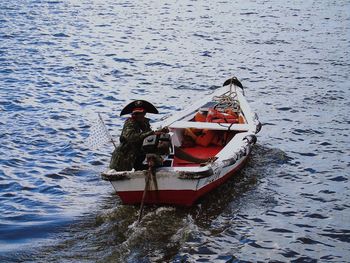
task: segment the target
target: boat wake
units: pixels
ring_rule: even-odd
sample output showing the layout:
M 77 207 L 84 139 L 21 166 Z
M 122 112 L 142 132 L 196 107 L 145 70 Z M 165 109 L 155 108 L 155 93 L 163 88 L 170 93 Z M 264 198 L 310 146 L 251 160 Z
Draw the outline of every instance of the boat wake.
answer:
M 230 228 L 237 220 L 241 220 L 241 211 L 253 206 L 267 209 L 274 206 L 274 196 L 265 186 L 269 175 L 276 172 L 279 168 L 292 160 L 282 151 L 278 149 L 257 145 L 254 149 L 250 158 L 245 168 L 225 184 L 216 189 L 209 195 L 203 197 L 194 207 L 186 208 L 167 206 L 146 206 L 144 216 L 141 222 L 137 224 L 139 206 L 122 205 L 119 199 L 113 194 L 103 197 L 94 213 L 88 213 L 79 217 L 77 221 L 68 227 L 60 234 L 54 237 L 48 245 L 35 249 L 29 254 L 23 255 L 23 259 L 29 258 L 37 260 L 56 262 L 64 260 L 80 260 L 110 262 L 132 262 L 144 259 L 153 262 L 168 261 L 176 259 L 183 260 L 187 258 L 191 258 L 202 249 L 208 239 L 207 235 L 230 235 Z M 243 238 L 236 233 L 233 238 Z

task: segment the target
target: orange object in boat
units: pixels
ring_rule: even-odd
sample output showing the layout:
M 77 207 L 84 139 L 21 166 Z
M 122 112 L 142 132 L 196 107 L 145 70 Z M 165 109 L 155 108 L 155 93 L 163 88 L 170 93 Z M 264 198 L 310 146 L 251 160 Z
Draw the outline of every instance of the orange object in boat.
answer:
M 231 110 L 233 112 L 231 112 L 228 110 L 229 113 L 222 113 L 219 111 L 215 109 L 211 108 L 210 110 L 209 108 L 208 114 L 206 120 L 207 122 L 220 123 L 237 123 L 238 121 L 237 115 Z
M 224 146 L 227 139 L 227 135 L 225 132 L 224 134 L 218 131 L 209 130 L 205 129 L 203 130 L 190 128 L 186 128 L 184 134 L 187 136 L 191 137 L 195 142 L 198 145 L 205 147 L 209 146 L 210 144 L 218 146 Z M 195 113 L 194 121 L 198 122 L 202 122 L 225 123 L 237 123 L 239 120 L 237 114 L 231 109 L 226 109 L 224 114 L 215 109 L 209 109 L 207 116 L 200 112 Z M 199 136 L 197 134 L 200 132 Z
M 184 134 L 189 136 L 194 140 L 196 144 L 201 146 L 206 147 L 211 144 L 211 142 L 214 136 L 214 132 L 210 130 L 204 129 L 205 130 L 195 129 L 186 129 Z M 194 121 L 199 122 L 206 122 L 207 118 L 208 117 L 204 114 L 200 112 L 198 112 L 195 114 Z M 198 136 L 197 133 L 200 133 Z
M 205 129 L 206 130 L 203 130 L 201 135 L 197 136 L 196 141 L 195 139 L 196 144 L 202 146 L 206 147 L 211 144 L 212 141 L 215 135 L 214 131 Z
M 225 108 L 225 113 L 226 113 L 230 115 L 235 118 L 238 118 L 238 114 L 231 109 L 232 108 L 227 108 L 226 110 Z
M 206 115 L 200 112 L 198 112 L 195 114 L 194 121 L 197 122 L 205 122 L 206 120 Z
M 238 119 L 238 123 L 240 124 L 244 124 L 245 122 L 243 115 L 240 114 Z
M 209 130 L 205 130 L 204 134 L 200 136 L 198 136 L 196 140 L 196 144 L 204 147 L 208 147 L 209 145 L 216 146 L 225 146 L 227 142 L 231 139 L 232 139 L 233 135 L 228 133 L 228 132 L 219 131 Z

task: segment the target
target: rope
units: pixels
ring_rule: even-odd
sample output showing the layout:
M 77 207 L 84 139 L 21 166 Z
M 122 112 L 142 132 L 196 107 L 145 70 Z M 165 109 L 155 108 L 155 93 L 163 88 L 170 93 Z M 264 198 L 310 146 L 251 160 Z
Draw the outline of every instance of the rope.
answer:
M 147 158 L 148 165 L 148 169 L 145 175 L 145 187 L 143 193 L 142 199 L 139 212 L 138 222 L 139 224 L 141 220 L 143 215 L 144 205 L 147 194 L 150 189 L 150 182 L 152 178 L 152 180 L 156 190 L 158 190 L 158 186 L 157 184 L 155 171 L 154 167 L 155 167 L 154 159 L 150 158 Z
M 236 98 L 238 93 L 230 91 L 229 94 L 223 94 L 219 96 L 215 96 L 213 99 L 213 100 L 218 102 L 218 104 L 213 108 L 231 108 L 235 111 L 238 112 L 240 111 L 240 107 L 239 102 Z

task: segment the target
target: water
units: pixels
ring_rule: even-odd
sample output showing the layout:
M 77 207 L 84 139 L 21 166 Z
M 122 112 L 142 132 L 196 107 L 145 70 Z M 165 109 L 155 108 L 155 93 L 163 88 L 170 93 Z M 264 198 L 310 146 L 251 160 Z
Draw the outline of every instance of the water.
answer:
M 348 1 L 201 1 L 179 1 L 166 3 L 157 1 L 68 1 L 19 1 L 0 1 L 0 261 L 5 262 L 162 262 L 166 261 L 185 262 L 268 262 L 350 262 L 349 134 L 350 6 Z M 99 179 L 99 173 L 108 165 L 112 145 L 91 152 L 84 143 L 97 112 L 101 112 L 112 134 L 118 136 L 123 120 L 117 114 L 128 101 L 140 98 L 149 100 L 159 107 L 161 114 L 151 118 L 158 119 L 184 107 L 198 98 L 210 92 L 234 73 L 247 88 L 247 97 L 264 124 L 258 143 L 246 168 L 226 184 L 204 198 L 194 208 L 148 207 L 141 226 L 135 227 L 138 207 L 121 205 L 110 184 Z

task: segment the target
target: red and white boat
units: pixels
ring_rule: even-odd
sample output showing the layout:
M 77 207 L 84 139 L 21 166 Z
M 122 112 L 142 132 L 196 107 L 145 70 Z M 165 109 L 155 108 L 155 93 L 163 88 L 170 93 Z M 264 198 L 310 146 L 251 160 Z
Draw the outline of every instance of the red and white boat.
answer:
M 240 169 L 244 166 L 256 141 L 256 134 L 260 131 L 261 125 L 256 114 L 252 112 L 244 95 L 243 85 L 234 77 L 225 82 L 223 87 L 219 88 L 209 95 L 199 101 L 194 102 L 189 108 L 185 109 L 162 121 L 154 124 L 152 128 L 168 127 L 170 131 L 172 148 L 170 154 L 164 158 L 163 166 L 157 168 L 155 177 L 149 184 L 147 192 L 143 201 L 148 204 L 167 204 L 185 206 L 191 206 L 202 196 L 224 183 Z M 102 173 L 102 179 L 109 180 L 124 204 L 139 204 L 142 200 L 146 182 L 146 171 L 120 171 L 110 170 Z M 188 129 L 195 131 L 202 130 L 209 131 L 217 137 L 225 138 L 226 142 L 219 144 L 199 145 L 195 143 L 191 145 L 185 142 Z M 235 112 L 238 119 L 225 119 L 226 113 L 228 109 Z M 205 121 L 195 121 L 195 117 L 198 112 L 204 113 L 207 117 Z M 207 119 L 213 110 L 220 115 L 219 120 Z M 196 159 L 207 160 L 206 162 L 196 162 Z

